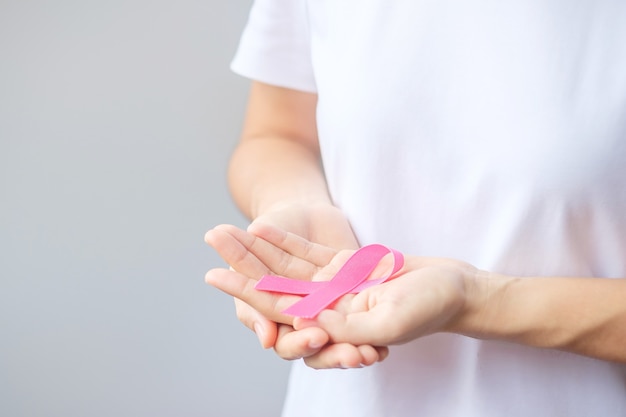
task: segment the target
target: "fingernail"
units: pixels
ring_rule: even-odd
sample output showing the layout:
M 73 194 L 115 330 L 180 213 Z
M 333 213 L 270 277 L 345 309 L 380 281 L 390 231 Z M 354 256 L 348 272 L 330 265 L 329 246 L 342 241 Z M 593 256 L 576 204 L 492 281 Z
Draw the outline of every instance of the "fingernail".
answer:
M 323 343 L 319 341 L 310 341 L 308 344 L 309 348 L 314 349 L 318 349 L 324 346 L 324 343 Z
M 254 323 L 254 326 L 253 326 L 255 334 L 256 334 L 262 347 L 265 348 L 264 344 L 265 334 L 263 327 L 257 322 L 258 323 Z
M 364 364 L 354 365 L 356 366 L 351 366 L 347 364 L 341 363 L 339 363 L 339 368 L 342 369 L 356 369 L 365 367 L 362 365 Z

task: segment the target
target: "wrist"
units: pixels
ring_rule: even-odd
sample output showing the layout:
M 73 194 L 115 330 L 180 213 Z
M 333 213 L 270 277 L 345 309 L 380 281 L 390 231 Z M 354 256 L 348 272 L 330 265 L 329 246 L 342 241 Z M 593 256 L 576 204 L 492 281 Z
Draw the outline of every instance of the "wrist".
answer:
M 463 306 L 455 318 L 448 327 L 446 331 L 480 339 L 489 339 L 500 338 L 496 335 L 501 329 L 501 319 L 503 302 L 507 293 L 512 285 L 518 280 L 513 277 L 477 269 L 472 271 L 466 271 L 464 278 L 465 292 L 465 298 Z
M 251 208 L 252 218 L 253 219 L 268 213 L 295 210 L 310 210 L 315 208 L 330 207 L 336 208 L 331 202 L 329 197 L 325 195 L 321 196 L 308 195 L 289 198 L 285 198 L 268 201 L 259 201 Z

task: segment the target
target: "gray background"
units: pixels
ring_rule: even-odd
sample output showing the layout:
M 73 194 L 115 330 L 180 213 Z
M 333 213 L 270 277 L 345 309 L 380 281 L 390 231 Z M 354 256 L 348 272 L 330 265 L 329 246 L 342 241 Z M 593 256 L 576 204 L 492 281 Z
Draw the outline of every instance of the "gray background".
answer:
M 203 241 L 204 231 L 218 223 L 246 224 L 231 202 L 225 186 L 225 164 L 239 133 L 248 82 L 230 73 L 228 66 L 247 16 L 250 1 L 186 0 L 179 1 L 117 0 L 82 1 L 0 0 L 0 416 L 274 416 L 279 414 L 289 365 L 259 347 L 255 337 L 236 321 L 231 300 L 202 282 L 206 269 L 223 263 Z

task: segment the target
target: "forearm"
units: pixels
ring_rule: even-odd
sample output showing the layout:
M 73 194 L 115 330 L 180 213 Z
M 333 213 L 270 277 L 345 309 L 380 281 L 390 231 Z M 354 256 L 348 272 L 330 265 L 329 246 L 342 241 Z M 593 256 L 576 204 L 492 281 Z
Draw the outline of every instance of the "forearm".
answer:
M 247 112 L 240 142 L 231 159 L 229 170 L 229 184 L 234 200 L 244 214 L 253 219 L 278 204 L 297 204 L 330 203 L 325 180 L 321 167 L 316 118 L 317 95 L 313 94 L 269 85 L 254 81 L 251 86 Z
M 536 277 L 532 278 L 517 278 L 494 274 L 480 273 L 473 282 L 467 307 L 452 331 L 483 339 L 507 340 L 537 347 L 558 349 L 598 358 L 626 363 L 626 279 Z
M 294 203 L 310 204 L 323 202 L 330 203 L 328 194 L 318 155 L 314 150 L 308 148 L 297 141 L 286 138 L 274 136 L 263 136 L 265 137 L 250 138 L 241 142 L 233 154 L 229 168 L 229 186 L 235 202 L 243 213 L 250 218 L 254 218 L 264 212 L 268 207 L 285 202 Z

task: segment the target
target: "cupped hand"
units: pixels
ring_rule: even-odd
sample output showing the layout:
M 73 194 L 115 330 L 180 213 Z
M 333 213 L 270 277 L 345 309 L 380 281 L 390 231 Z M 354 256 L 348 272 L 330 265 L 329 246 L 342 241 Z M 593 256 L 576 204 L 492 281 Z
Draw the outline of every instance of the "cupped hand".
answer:
M 205 238 L 208 243 L 215 248 L 227 263 L 232 266 L 229 270 L 219 269 L 213 269 L 207 273 L 207 281 L 215 280 L 226 285 L 233 285 L 241 282 L 241 277 L 258 277 L 272 272 L 269 266 L 260 261 L 249 248 L 253 248 L 263 254 L 264 242 L 252 235 L 233 226 L 227 225 L 221 225 L 207 232 Z M 297 332 L 298 339 L 291 335 L 291 325 L 284 324 L 278 327 L 276 323 L 255 310 L 239 298 L 235 297 L 237 315 L 240 321 L 257 334 L 262 345 L 266 348 L 274 346 L 284 359 L 294 359 L 311 354 L 318 350 L 328 342 L 328 335 L 319 329 L 312 328 L 304 332 Z M 226 291 L 232 294 L 242 291 L 246 288 L 235 288 Z
M 256 219 L 250 226 L 247 233 L 232 226 L 222 225 L 208 232 L 205 239 L 235 271 L 246 277 L 256 279 L 265 274 L 272 273 L 287 276 L 297 276 L 301 279 L 311 279 L 318 269 L 334 256 L 337 248 L 357 248 L 358 244 L 349 224 L 344 215 L 335 206 L 320 204 L 316 205 L 283 205 L 275 207 Z M 295 332 L 291 324 L 291 318 L 275 317 L 278 321 L 271 320 L 240 299 L 235 298 L 238 319 L 256 333 L 263 347 L 273 347 L 278 355 L 285 359 L 305 358 L 305 362 L 311 367 L 353 367 L 370 364 L 383 359 L 387 356 L 387 347 L 357 346 L 346 344 L 329 344 L 328 334 L 318 328 L 310 327 Z M 272 246 L 259 236 L 281 242 L 284 247 L 292 244 L 290 240 L 283 240 L 285 236 L 305 236 L 300 242 L 307 242 L 301 250 L 308 251 L 308 241 L 325 243 L 326 247 L 317 245 L 316 250 L 297 258 L 292 256 L 272 257 L 269 250 Z M 227 271 L 216 269 L 207 273 L 207 281 L 212 277 L 219 280 L 220 275 L 232 275 Z M 278 228 L 293 232 L 286 234 Z M 309 262 L 301 262 L 304 257 Z

